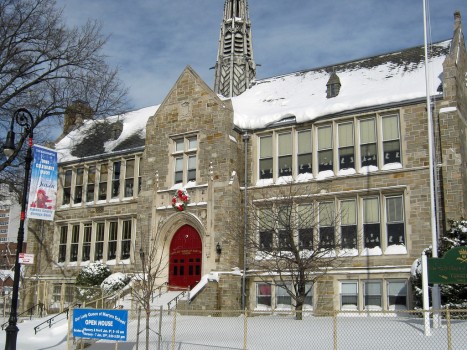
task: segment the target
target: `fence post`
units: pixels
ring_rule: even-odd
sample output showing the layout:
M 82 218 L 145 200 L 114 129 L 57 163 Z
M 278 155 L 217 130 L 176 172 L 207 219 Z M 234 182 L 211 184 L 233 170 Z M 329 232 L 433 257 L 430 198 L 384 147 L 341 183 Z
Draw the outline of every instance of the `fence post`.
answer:
M 172 350 L 175 350 L 175 346 L 176 332 L 176 320 L 177 310 L 175 309 L 173 313 L 174 317 L 173 318 L 173 322 L 172 339 Z
M 140 328 L 140 322 L 141 310 L 141 306 L 139 306 L 138 311 L 137 318 L 138 316 L 137 323 L 137 327 L 136 344 L 136 350 L 138 350 L 139 346 L 139 342 Z
M 246 350 L 247 348 L 247 342 L 248 328 L 248 324 L 247 320 L 248 316 L 248 310 L 246 309 L 244 309 L 244 340 L 243 349 Z
M 333 349 L 336 350 L 337 350 L 337 311 L 334 311 L 333 314 Z
M 452 333 L 450 313 L 449 307 L 447 304 L 446 309 L 446 313 L 447 331 L 447 349 L 450 350 L 452 349 Z

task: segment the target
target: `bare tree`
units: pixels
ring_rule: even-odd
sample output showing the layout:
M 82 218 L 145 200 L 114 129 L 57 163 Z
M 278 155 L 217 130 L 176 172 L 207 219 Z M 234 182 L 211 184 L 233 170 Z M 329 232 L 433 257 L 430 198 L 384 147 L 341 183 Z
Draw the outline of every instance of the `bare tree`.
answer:
M 145 328 L 146 345 L 146 349 L 149 349 L 150 322 L 152 302 L 158 289 L 162 287 L 161 281 L 164 276 L 168 261 L 164 248 L 166 245 L 167 237 L 160 234 L 161 230 L 156 230 L 151 234 L 149 229 L 147 235 L 141 234 L 141 247 L 138 253 L 135 250 L 135 259 L 138 254 L 141 262 L 141 274 L 136 276 L 136 282 L 132 292 L 132 297 L 143 309 L 145 313 L 146 329 Z
M 348 261 L 350 255 L 347 249 L 347 236 L 344 241 L 337 233 L 336 229 L 344 213 L 338 210 L 332 198 L 317 201 L 306 185 L 291 185 L 260 191 L 255 191 L 250 194 L 249 215 L 250 228 L 245 241 L 246 248 L 249 255 L 248 264 L 249 271 L 253 272 L 267 283 L 273 284 L 290 296 L 296 311 L 296 319 L 302 319 L 302 313 L 306 298 L 311 292 L 312 285 L 332 269 L 342 265 Z M 355 240 L 357 236 L 355 231 Z
M 69 28 L 64 23 L 62 11 L 56 7 L 56 0 L 0 0 L 0 134 L 5 136 L 10 127 L 11 115 L 20 107 L 26 107 L 34 116 L 33 126 L 35 142 L 44 144 L 51 135 L 50 128 L 56 127 L 68 107 L 77 101 L 83 101 L 93 112 L 94 118 L 121 113 L 126 103 L 126 90 L 118 79 L 117 70 L 109 67 L 101 50 L 108 39 L 101 35 L 101 27 L 99 23 L 90 21 L 82 27 Z M 2 182 L 9 184 L 11 189 L 17 187 L 15 181 L 16 168 L 23 169 L 20 150 L 28 136 L 23 133 L 17 142 L 14 154 L 0 162 L 0 175 Z M 8 172 L 2 172 L 9 166 Z

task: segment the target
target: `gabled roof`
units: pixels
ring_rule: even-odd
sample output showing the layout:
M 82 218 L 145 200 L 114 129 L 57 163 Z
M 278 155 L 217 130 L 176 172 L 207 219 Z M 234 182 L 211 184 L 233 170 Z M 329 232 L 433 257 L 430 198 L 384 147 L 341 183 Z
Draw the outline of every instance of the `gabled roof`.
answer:
M 234 113 L 234 124 L 241 129 L 260 129 L 275 125 L 282 124 L 277 122 L 284 120 L 300 123 L 331 115 L 391 104 L 398 104 L 424 98 L 426 94 L 425 78 L 424 47 L 420 46 L 400 51 L 338 64 L 301 71 L 256 81 L 255 85 L 241 95 L 232 98 Z M 144 147 L 146 132 L 146 124 L 149 118 L 155 114 L 160 105 L 156 105 L 117 116 L 109 117 L 102 121 L 88 121 L 80 128 L 71 132 L 56 144 L 59 155 L 59 161 L 63 162 L 127 151 Z M 439 95 L 438 87 L 442 83 L 443 63 L 450 50 L 451 39 L 431 45 L 430 74 L 430 95 Z M 339 95 L 330 99 L 326 98 L 326 85 L 333 71 L 339 76 L 341 85 Z
M 112 153 L 128 151 L 144 147 L 146 134 L 146 125 L 147 121 L 157 110 L 160 105 L 157 105 L 126 113 L 121 115 L 108 117 L 103 120 L 88 120 L 80 127 L 72 131 L 56 144 L 56 148 L 59 158 L 59 162 L 63 162 L 89 158 Z
M 302 71 L 256 81 L 256 84 L 239 96 L 232 98 L 235 116 L 233 121 L 240 129 L 259 129 L 264 128 L 286 117 L 295 116 L 297 124 L 326 116 L 353 110 L 406 101 L 422 98 L 426 96 L 424 53 L 424 47 L 420 46 L 401 51 L 315 69 Z M 437 90 L 442 81 L 443 61 L 449 52 L 451 40 L 434 44 L 431 48 L 430 71 L 430 87 L 431 95 L 439 94 Z M 341 85 L 339 95 L 331 99 L 326 99 L 326 85 L 333 71 L 339 76 Z

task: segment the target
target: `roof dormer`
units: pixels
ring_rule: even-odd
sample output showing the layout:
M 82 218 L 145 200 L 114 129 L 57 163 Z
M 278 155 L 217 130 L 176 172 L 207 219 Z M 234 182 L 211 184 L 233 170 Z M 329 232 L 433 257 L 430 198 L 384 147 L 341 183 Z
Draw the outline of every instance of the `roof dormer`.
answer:
M 341 86 L 340 80 L 338 76 L 335 72 L 332 72 L 332 73 L 326 85 L 327 85 L 327 98 L 331 98 L 335 97 L 339 94 Z

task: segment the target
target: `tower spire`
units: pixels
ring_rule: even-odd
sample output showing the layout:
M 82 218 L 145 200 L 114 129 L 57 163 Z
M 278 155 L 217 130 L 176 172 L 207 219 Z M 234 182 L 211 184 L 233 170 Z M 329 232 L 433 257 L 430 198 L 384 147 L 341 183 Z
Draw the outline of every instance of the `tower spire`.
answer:
M 248 0 L 225 0 L 224 9 L 224 16 L 221 24 L 220 35 L 217 59 L 215 67 L 215 72 L 214 91 L 226 97 L 230 97 L 239 95 L 247 89 L 255 78 L 256 68 L 253 57 L 253 51 L 251 41 L 251 25 L 248 12 Z

